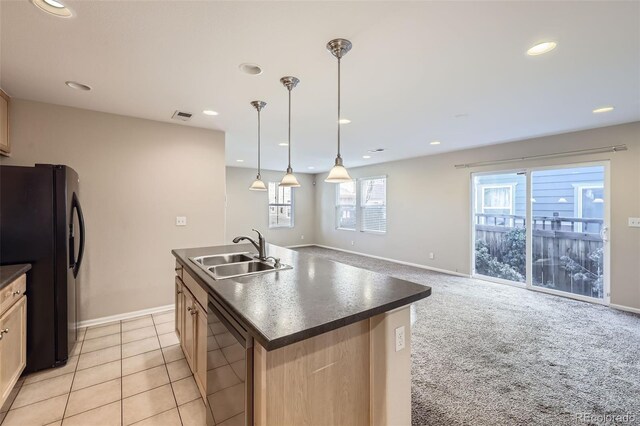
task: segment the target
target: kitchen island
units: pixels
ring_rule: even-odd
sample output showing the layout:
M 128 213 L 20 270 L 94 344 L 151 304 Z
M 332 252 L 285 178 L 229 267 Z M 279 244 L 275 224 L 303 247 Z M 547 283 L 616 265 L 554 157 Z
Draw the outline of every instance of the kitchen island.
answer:
M 172 250 L 176 260 L 176 331 L 201 393 L 205 398 L 210 423 L 270 425 L 360 425 L 411 424 L 410 390 L 410 304 L 431 294 L 428 287 L 272 245 L 266 245 L 266 255 L 278 258 L 282 264 L 291 267 L 254 275 L 216 280 L 191 259 L 200 257 L 244 252 L 253 257 L 256 251 L 252 245 L 239 244 L 224 246 Z

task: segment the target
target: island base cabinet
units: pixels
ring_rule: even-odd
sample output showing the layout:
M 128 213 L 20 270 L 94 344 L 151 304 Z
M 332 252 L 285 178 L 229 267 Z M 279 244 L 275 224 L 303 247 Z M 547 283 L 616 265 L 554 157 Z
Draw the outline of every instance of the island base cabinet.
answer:
M 192 372 L 201 395 L 206 398 L 207 366 L 207 338 L 208 332 L 207 313 L 201 304 L 202 294 L 195 295 L 191 290 L 194 286 L 195 282 L 186 271 L 182 273 L 182 269 L 176 268 L 176 271 L 180 270 L 182 274 L 175 277 L 176 320 L 176 331 L 186 360 Z
M 386 313 L 269 352 L 257 343 L 254 348 L 254 425 L 259 426 L 284 425 L 332 425 L 337 426 L 380 425 L 411 426 L 411 404 L 410 311 L 408 306 L 394 311 Z M 405 327 L 405 348 L 395 351 L 395 329 Z
M 279 349 L 267 351 L 261 346 L 256 344 L 254 351 L 254 424 L 258 426 L 277 425 L 341 425 L 364 426 L 370 424 L 370 385 L 369 358 L 370 352 L 369 321 L 365 320 Z
M 19 300 L 0 317 L 0 390 L 1 394 L 0 405 L 4 404 L 15 384 L 26 366 L 26 297 L 22 296 Z

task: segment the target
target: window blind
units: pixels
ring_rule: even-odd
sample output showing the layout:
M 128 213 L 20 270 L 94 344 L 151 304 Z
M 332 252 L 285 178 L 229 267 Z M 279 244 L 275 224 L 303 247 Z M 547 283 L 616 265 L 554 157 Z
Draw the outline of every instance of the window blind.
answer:
M 386 232 L 387 225 L 386 204 L 386 177 L 378 177 L 376 178 L 365 178 L 360 180 L 360 187 L 361 231 L 378 232 Z

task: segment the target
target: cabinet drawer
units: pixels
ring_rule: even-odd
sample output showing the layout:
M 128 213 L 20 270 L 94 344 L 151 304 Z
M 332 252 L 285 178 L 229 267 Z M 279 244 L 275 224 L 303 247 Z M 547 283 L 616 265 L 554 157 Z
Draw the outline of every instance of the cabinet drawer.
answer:
M 196 300 L 201 306 L 204 309 L 208 304 L 208 297 L 207 293 L 191 276 L 186 270 L 183 275 L 183 282 L 193 295 Z
M 0 314 L 2 314 L 24 295 L 26 290 L 26 274 L 23 274 L 6 287 L 0 292 Z
M 175 269 L 176 275 L 182 279 L 183 279 L 184 269 L 182 265 L 177 261 L 175 263 Z

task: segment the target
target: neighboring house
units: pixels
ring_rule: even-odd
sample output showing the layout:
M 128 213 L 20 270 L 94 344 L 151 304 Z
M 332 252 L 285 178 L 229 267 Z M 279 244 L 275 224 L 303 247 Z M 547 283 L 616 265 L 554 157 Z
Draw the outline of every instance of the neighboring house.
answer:
M 532 180 L 532 206 L 534 219 L 543 217 L 550 218 L 556 217 L 567 218 L 587 218 L 602 219 L 604 215 L 604 168 L 600 166 L 591 166 L 566 169 L 553 169 L 533 172 Z M 476 194 L 475 199 L 476 213 L 503 215 L 525 216 L 526 204 L 526 187 L 524 175 L 506 174 L 476 176 Z M 576 224 L 573 229 L 579 233 L 582 229 L 582 225 Z M 567 224 L 562 225 L 563 230 Z

